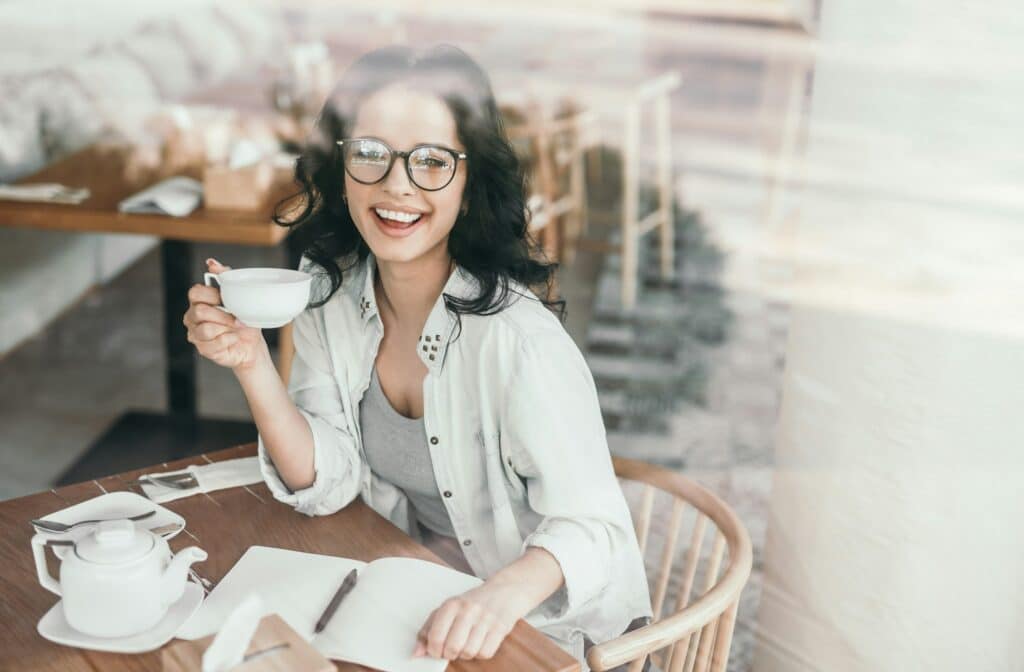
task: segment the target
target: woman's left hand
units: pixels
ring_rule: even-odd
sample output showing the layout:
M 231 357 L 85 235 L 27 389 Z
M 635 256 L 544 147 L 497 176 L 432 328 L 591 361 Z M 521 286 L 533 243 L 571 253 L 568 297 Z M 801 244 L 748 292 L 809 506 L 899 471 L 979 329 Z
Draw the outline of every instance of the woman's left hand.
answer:
M 517 621 L 528 613 L 533 606 L 520 585 L 507 581 L 494 581 L 495 577 L 489 581 L 461 595 L 448 599 L 432 613 L 420 630 L 414 656 L 428 655 L 435 658 L 456 659 L 491 658 Z

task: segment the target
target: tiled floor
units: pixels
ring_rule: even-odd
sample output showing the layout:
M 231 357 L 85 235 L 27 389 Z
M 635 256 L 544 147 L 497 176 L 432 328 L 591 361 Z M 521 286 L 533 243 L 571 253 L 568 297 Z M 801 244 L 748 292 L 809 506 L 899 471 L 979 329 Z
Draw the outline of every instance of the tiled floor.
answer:
M 108 285 L 93 290 L 46 329 L 0 360 L 0 374 L 5 382 L 0 391 L 0 498 L 17 496 L 49 487 L 121 413 L 130 409 L 161 411 L 165 406 L 159 254 L 154 250 Z M 243 419 L 249 417 L 245 402 L 230 372 L 205 362 L 199 362 L 199 409 L 204 416 Z M 218 254 L 235 265 L 283 264 L 283 256 L 272 251 L 247 248 L 200 246 L 201 258 Z

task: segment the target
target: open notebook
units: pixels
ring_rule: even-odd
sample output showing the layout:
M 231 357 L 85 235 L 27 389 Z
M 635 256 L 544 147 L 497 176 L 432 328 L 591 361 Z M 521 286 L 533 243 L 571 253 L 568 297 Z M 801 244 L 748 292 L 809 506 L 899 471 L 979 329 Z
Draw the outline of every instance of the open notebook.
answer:
M 432 611 L 447 598 L 464 592 L 482 583 L 480 579 L 430 562 L 408 558 L 383 558 L 367 563 L 347 558 L 313 554 L 261 546 L 251 546 L 218 585 L 197 612 L 175 635 L 188 641 L 215 633 L 238 604 L 250 594 L 259 594 L 270 613 L 277 613 L 295 630 L 328 658 L 353 662 L 389 672 L 442 672 L 448 666 L 445 660 L 412 657 L 418 631 Z M 313 636 L 314 625 L 348 572 L 354 568 L 358 570 L 358 584 L 345 598 L 325 630 Z

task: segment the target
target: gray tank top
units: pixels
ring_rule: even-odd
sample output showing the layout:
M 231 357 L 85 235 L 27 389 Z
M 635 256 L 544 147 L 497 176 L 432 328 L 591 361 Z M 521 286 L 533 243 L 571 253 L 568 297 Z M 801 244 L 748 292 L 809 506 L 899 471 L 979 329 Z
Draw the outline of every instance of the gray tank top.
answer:
M 420 523 L 429 530 L 453 538 L 455 533 L 438 489 L 427 442 L 423 419 L 408 418 L 396 411 L 384 394 L 374 366 L 370 384 L 359 406 L 360 426 L 362 431 L 364 451 L 371 470 L 380 477 L 403 490 L 411 502 Z

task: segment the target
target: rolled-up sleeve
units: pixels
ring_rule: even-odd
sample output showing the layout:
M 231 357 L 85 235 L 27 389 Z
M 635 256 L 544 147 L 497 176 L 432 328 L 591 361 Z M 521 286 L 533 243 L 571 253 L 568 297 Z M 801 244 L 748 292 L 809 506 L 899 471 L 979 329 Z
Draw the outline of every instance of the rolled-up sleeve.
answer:
M 308 488 L 293 492 L 283 482 L 266 449 L 261 435 L 258 441 L 260 463 L 264 479 L 275 498 L 310 516 L 330 514 L 339 510 L 355 499 L 360 490 L 361 461 L 355 441 L 350 433 L 324 334 L 319 326 L 316 309 L 306 309 L 293 323 L 295 351 L 289 382 L 289 394 L 309 426 L 313 437 L 315 480 Z
M 566 583 L 538 608 L 546 616 L 560 618 L 600 595 L 611 579 L 614 563 L 626 547 L 637 544 L 628 509 L 614 473 L 593 378 L 579 350 L 565 332 L 552 332 L 524 339 L 509 394 L 509 401 L 502 431 L 503 442 L 507 440 L 517 473 L 525 480 L 529 506 L 544 518 L 538 527 L 524 541 L 523 548 L 538 547 L 549 551 L 560 565 Z

